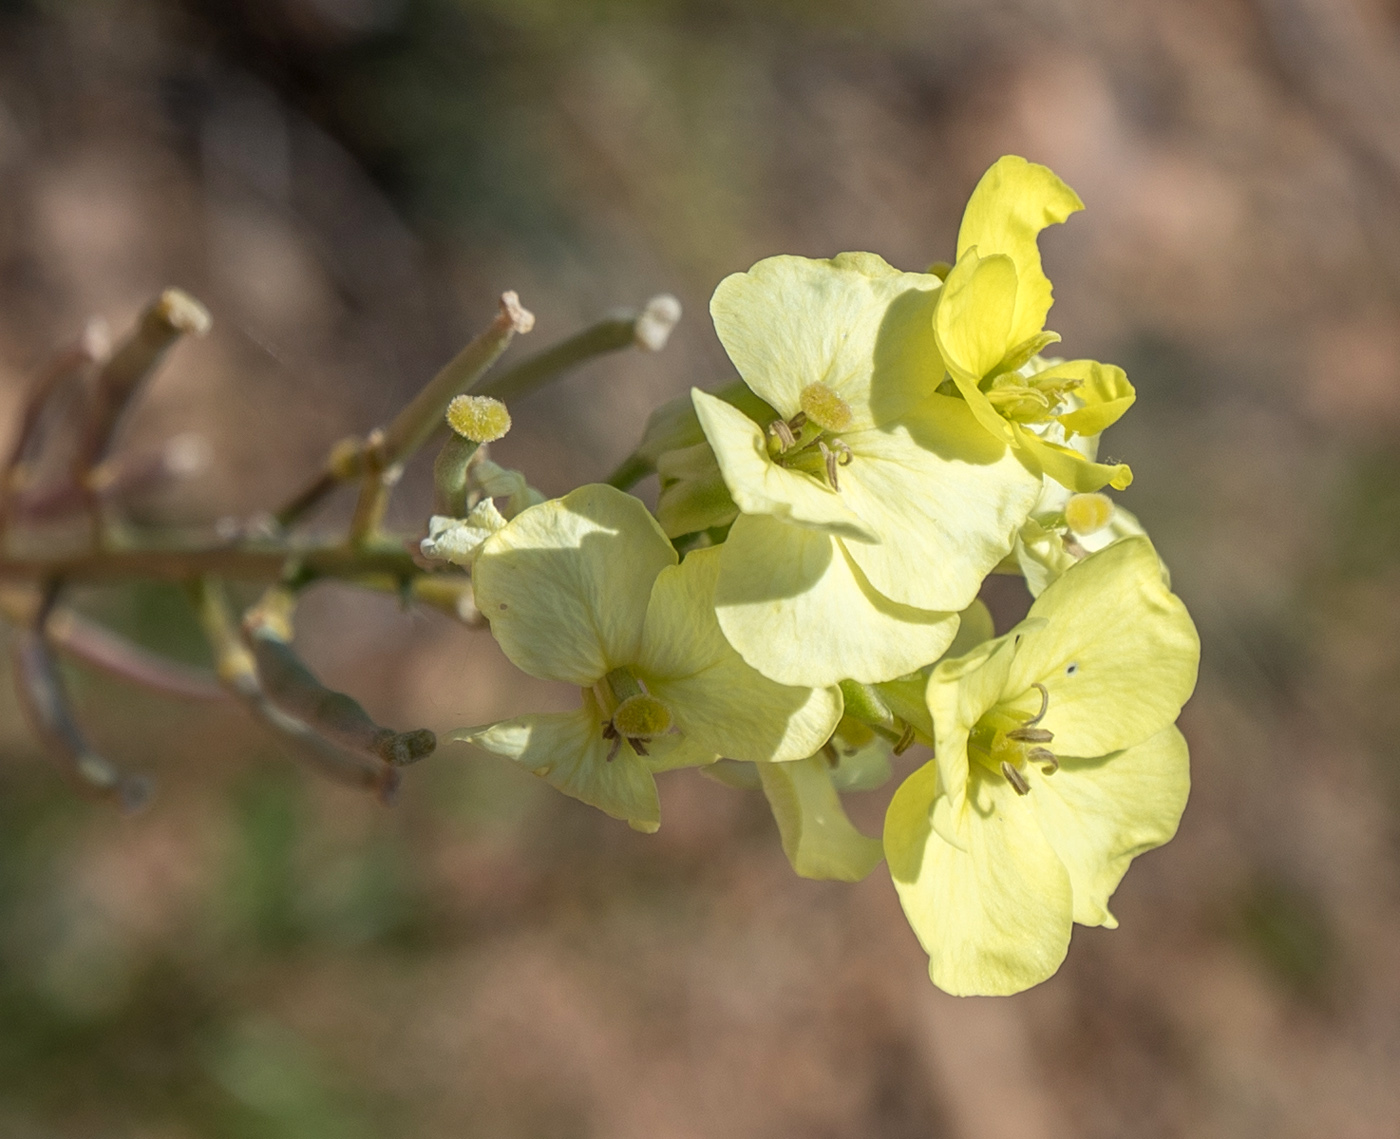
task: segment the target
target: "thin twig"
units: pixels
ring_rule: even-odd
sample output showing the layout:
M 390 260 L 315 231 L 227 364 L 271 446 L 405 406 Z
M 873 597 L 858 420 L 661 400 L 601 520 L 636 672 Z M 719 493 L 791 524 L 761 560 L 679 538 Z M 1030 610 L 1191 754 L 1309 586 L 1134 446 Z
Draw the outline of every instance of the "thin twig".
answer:
M 142 315 L 134 329 L 111 356 L 98 375 L 73 463 L 74 479 L 81 484 L 106 455 L 123 413 L 146 378 L 150 376 L 176 341 L 186 334 L 204 335 L 212 325 L 208 312 L 198 301 L 178 289 L 167 289 Z
M 128 811 L 138 810 L 149 801 L 152 786 L 146 777 L 126 775 L 92 749 L 71 714 L 66 686 L 49 642 L 47 627 L 63 585 L 56 579 L 47 583 L 38 607 L 30 623 L 19 632 L 11 654 L 18 699 L 34 731 L 58 770 L 84 795 L 118 801 Z
M 44 415 L 52 401 L 65 384 L 108 353 L 110 345 L 105 322 L 95 319 L 90 321 L 74 343 L 58 353 L 37 377 L 26 396 L 20 424 L 0 474 L 0 533 L 4 530 L 13 509 L 14 498 L 21 489 L 23 462 L 35 444 Z
M 373 584 L 386 578 L 395 583 L 405 583 L 429 571 L 418 565 L 404 545 L 388 541 L 353 549 L 341 543 L 245 543 L 159 547 L 152 546 L 71 553 L 0 556 L 0 581 L 39 581 L 58 576 L 73 582 L 95 582 L 142 578 L 179 581 L 207 574 L 235 580 L 269 583 L 281 580 L 289 563 L 298 565 L 300 581 L 327 578 Z
M 452 399 L 472 387 L 497 360 L 517 332 L 528 332 L 533 326 L 535 317 L 521 306 L 515 292 L 502 293 L 498 314 L 489 327 L 476 337 L 426 385 L 386 428 L 369 434 L 364 441 L 337 444 L 324 470 L 275 514 L 277 522 L 284 528 L 292 525 L 341 482 L 357 478 L 367 479 L 361 498 L 382 494 L 377 484 L 392 472 L 437 430 Z M 375 504 L 370 503 L 357 510 L 363 522 L 373 517 Z
M 398 769 L 384 762 L 344 750 L 300 720 L 284 712 L 266 695 L 253 654 L 241 639 L 221 581 L 206 576 L 190 583 L 192 599 L 215 654 L 220 678 L 229 692 L 266 726 L 272 729 L 294 757 L 337 781 L 373 791 L 387 803 L 395 794 L 400 778 Z
M 507 401 L 516 399 L 560 378 L 570 370 L 599 356 L 633 346 L 655 352 L 663 348 L 680 316 L 680 304 L 674 297 L 663 294 L 651 299 L 641 312 L 625 312 L 608 317 L 561 342 L 526 359 L 473 389 L 476 393 Z

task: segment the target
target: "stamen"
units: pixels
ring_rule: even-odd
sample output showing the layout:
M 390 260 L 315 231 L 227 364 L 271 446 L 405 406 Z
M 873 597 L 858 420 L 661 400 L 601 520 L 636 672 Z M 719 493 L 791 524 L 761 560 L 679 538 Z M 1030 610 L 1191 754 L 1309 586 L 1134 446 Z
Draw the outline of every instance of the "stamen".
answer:
M 612 744 L 606 757 L 606 762 L 611 763 L 616 756 L 620 748 L 622 740 L 620 736 L 614 731 L 611 737 L 608 737 L 605 730 L 604 736 L 613 740 Z
M 628 742 L 637 754 L 644 757 L 650 755 L 643 741 L 639 738 L 628 737 Z
M 1008 739 L 1024 742 L 1041 744 L 1050 742 L 1053 738 L 1053 733 L 1047 729 L 1030 727 L 1022 727 L 1005 733 Z
M 774 420 L 768 427 L 768 432 L 779 440 L 780 452 L 785 452 L 794 446 L 796 442 L 796 438 L 792 430 L 784 420 Z
M 819 441 L 818 447 L 824 461 L 828 480 L 833 490 L 840 491 L 837 471 L 838 465 L 838 455 L 823 442 Z
M 1023 796 L 1029 793 L 1030 787 L 1023 774 L 1007 761 L 1002 761 L 1000 767 L 1003 775 L 1018 795 Z
M 1045 686 L 1039 682 L 1033 682 L 1031 686 L 1039 690 L 1041 697 L 1041 706 L 1037 714 L 1026 722 L 1024 727 L 1031 727 L 1041 721 L 1048 710 L 1049 700 L 1049 695 Z
M 1042 773 L 1046 775 L 1054 774 L 1059 768 L 1059 762 L 1057 757 L 1054 753 L 1043 747 L 1036 747 L 1029 750 L 1027 754 L 1027 759 L 1034 762 L 1045 764 L 1042 768 Z
M 894 746 L 893 751 L 896 756 L 901 755 L 911 747 L 915 739 L 915 731 L 913 725 L 906 722 L 900 737 Z

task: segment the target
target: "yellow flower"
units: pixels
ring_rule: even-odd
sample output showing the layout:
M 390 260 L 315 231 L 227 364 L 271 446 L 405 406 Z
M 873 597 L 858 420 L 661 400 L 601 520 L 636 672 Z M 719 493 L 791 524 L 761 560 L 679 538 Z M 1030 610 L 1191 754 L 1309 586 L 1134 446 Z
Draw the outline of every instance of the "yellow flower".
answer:
M 476 601 L 507 657 L 529 675 L 571 683 L 582 689 L 582 706 L 573 713 L 530 715 L 457 733 L 454 737 L 515 760 L 559 789 L 647 832 L 658 828 L 659 808 L 653 773 L 671 768 L 709 763 L 721 754 L 749 761 L 795 761 L 818 750 L 842 716 L 839 689 L 790 687 L 767 679 L 746 665 L 728 644 L 714 619 L 713 600 L 719 550 L 694 551 L 682 565 L 662 531 L 638 500 L 608 486 L 591 485 L 526 510 L 487 539 L 474 558 L 473 578 Z
M 1076 194 L 1048 169 L 1011 155 L 995 162 L 976 187 L 965 211 L 958 237 L 957 261 L 946 278 L 932 321 L 938 348 L 955 387 L 982 426 L 1050 477 L 1074 491 L 1091 492 L 1109 484 L 1123 490 L 1133 479 L 1128 466 L 1098 464 L 1067 444 L 1072 435 L 1095 436 L 1118 419 L 1134 401 L 1134 390 L 1121 369 L 1089 360 L 1075 360 L 1036 370 L 1032 360 L 1059 336 L 1043 329 L 1052 301 L 1051 285 L 1042 268 L 1037 238 L 1046 225 L 1061 223 L 1084 206 Z
M 691 397 L 738 516 L 723 545 L 715 600 L 720 626 L 743 658 L 760 672 L 784 683 L 826 685 L 847 677 L 872 683 L 902 675 L 939 657 L 955 634 L 958 612 L 970 603 L 986 574 L 1004 557 L 1036 497 L 1040 478 L 978 425 L 966 401 L 928 391 L 943 374 L 930 323 L 940 284 L 933 275 L 899 272 L 872 254 L 843 254 L 827 262 L 787 256 L 769 258 L 721 283 L 710 305 L 717 332 L 744 381 L 778 416 L 769 424 L 758 424 L 734 406 L 696 390 Z
M 1053 975 L 1067 951 L 1072 923 L 1116 926 L 1107 903 L 1133 857 L 1167 841 L 1174 833 L 1189 791 L 1188 747 L 1173 723 L 1195 684 L 1200 647 L 1191 619 L 1163 582 L 1156 553 L 1146 538 L 1132 537 L 1114 543 L 1069 568 L 1039 596 L 1022 626 L 934 669 L 925 692 L 936 740 L 936 758 L 910 776 L 895 794 L 886 816 L 885 853 L 906 915 L 928 954 L 933 983 L 954 994 L 1007 994 L 1027 988 Z

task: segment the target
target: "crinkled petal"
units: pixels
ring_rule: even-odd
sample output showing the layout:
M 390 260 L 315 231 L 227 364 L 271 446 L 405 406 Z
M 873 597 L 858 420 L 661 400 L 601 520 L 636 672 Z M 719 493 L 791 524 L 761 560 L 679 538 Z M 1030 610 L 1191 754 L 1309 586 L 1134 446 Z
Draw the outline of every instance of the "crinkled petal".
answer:
M 786 761 L 813 754 L 830 737 L 842 715 L 843 703 L 838 687 L 795 687 L 770 680 L 746 664 L 723 636 L 714 612 L 715 585 L 720 571 L 722 547 L 693 551 L 680 566 L 662 570 L 652 591 L 637 669 L 651 693 L 668 706 L 682 735 L 725 757 L 753 761 Z
M 1174 725 L 1131 748 L 1094 759 L 1063 759 L 1054 775 L 1037 777 L 1031 770 L 1032 790 L 1026 798 L 1045 836 L 1068 871 L 1073 889 L 1075 922 L 1088 925 L 1118 925 L 1106 905 L 1134 857 L 1164 844 L 1174 835 L 1187 802 L 1190 782 L 1187 742 Z
M 939 988 L 955 995 L 1003 995 L 1022 991 L 1052 976 L 1065 957 L 1070 939 L 1074 902 L 1069 875 L 1037 824 L 1030 804 L 1002 779 L 975 765 L 971 776 L 966 850 L 946 843 L 929 824 L 929 810 L 937 789 L 936 767 L 932 761 L 909 778 L 894 795 L 886 816 L 884 849 L 904 912 L 930 959 L 930 977 Z
M 1048 585 L 1076 563 L 1076 558 L 1065 545 L 1063 530 L 1056 528 L 1045 528 L 1032 517 L 1022 527 L 1017 540 L 1016 557 L 1029 592 L 1034 597 L 1038 597 Z
M 860 833 L 848 819 L 832 781 L 831 770 L 824 756 L 817 755 L 788 763 L 766 763 L 757 765 L 760 778 L 780 833 L 783 849 L 796 873 L 803 878 L 858 881 L 867 876 L 884 856 L 881 843 Z
M 1010 323 L 1009 342 L 1016 345 L 1041 331 L 1052 303 L 1052 286 L 1044 273 L 1037 239 L 1045 227 L 1062 222 L 1084 206 L 1078 195 L 1046 167 L 1013 155 L 999 159 L 984 175 L 973 192 L 964 213 L 958 237 L 957 256 L 960 260 L 974 246 L 983 257 L 993 254 L 1006 254 L 1015 264 L 1018 281 L 1014 315 Z
M 867 683 L 893 679 L 938 658 L 955 635 L 958 615 L 900 605 L 877 592 L 851 558 L 842 540 L 763 515 L 740 515 L 723 546 L 715 598 L 718 619 L 726 637 L 748 664 L 779 683 L 824 687 L 848 678 Z
M 456 732 L 452 737 L 515 761 L 566 794 L 648 833 L 659 828 L 659 801 L 650 766 L 624 742 L 610 762 L 607 758 L 611 743 L 602 738 L 596 707 L 587 705 L 570 713 L 528 715 L 484 727 Z
M 854 457 L 840 472 L 841 497 L 876 531 L 878 543 L 850 543 L 847 548 L 874 588 L 890 599 L 924 610 L 962 610 L 974 599 L 984 578 L 1013 548 L 1015 535 L 1037 498 L 1042 481 L 1012 451 L 979 429 L 964 401 L 935 394 L 898 428 L 845 434 Z
M 1068 379 L 1080 379 L 1081 385 L 1072 392 L 1080 406 L 1055 418 L 1068 431 L 1083 436 L 1095 436 L 1116 422 L 1135 402 L 1135 391 L 1122 368 L 1090 360 L 1075 360 L 1056 365 L 1036 374 L 1037 381 Z
M 739 410 L 695 388 L 691 393 L 697 413 L 734 503 L 746 514 L 767 515 L 827 532 L 868 542 L 876 539 L 868 524 L 851 510 L 838 492 L 809 475 L 780 467 L 769 458 L 762 429 Z
M 1141 743 L 1173 722 L 1194 688 L 1199 660 L 1199 638 L 1183 603 L 1167 589 L 1155 550 L 1146 538 L 1130 537 L 1116 542 L 1072 566 L 1046 588 L 1030 609 L 1030 618 L 1044 618 L 1044 623 L 1026 630 L 1005 683 L 1009 697 L 1024 693 L 1027 708 L 1036 704 L 1033 682 L 1046 685 L 1049 707 L 1041 726 L 1055 733 L 1051 748 L 1057 755 L 1100 756 Z
M 1017 297 L 1017 276 L 1015 264 L 1009 256 L 996 254 L 981 256 L 976 248 L 962 253 L 946 279 L 935 309 L 933 323 L 938 350 L 959 388 L 970 402 L 980 380 L 994 370 L 1017 343 L 1011 332 Z M 984 421 L 984 426 L 995 433 L 1001 433 L 1001 427 Z
M 533 676 L 589 687 L 616 665 L 631 663 L 638 651 L 651 587 L 659 571 L 678 560 L 667 538 L 640 501 L 612 487 L 596 484 L 582 487 L 561 499 L 531 507 L 484 543 L 472 575 L 477 607 L 490 622 L 493 634 L 512 663 Z
M 1091 461 L 1080 451 L 1045 439 L 1020 424 L 1011 425 L 1018 448 L 1035 462 L 1045 475 L 1076 493 L 1091 493 L 1109 485 L 1121 490 L 1130 485 L 1133 478 L 1131 470 L 1126 464 L 1102 464 Z
M 428 537 L 421 542 L 420 549 L 425 557 L 447 561 L 470 569 L 486 540 L 506 525 L 507 521 L 496 508 L 493 499 L 485 498 L 473 507 L 465 520 L 436 515 L 430 518 Z
M 908 399 L 942 375 L 929 331 L 929 315 L 940 283 L 935 275 L 899 272 L 873 253 L 847 253 L 828 261 L 784 255 L 762 260 L 746 273 L 733 274 L 720 283 L 711 302 L 711 312 L 719 338 L 742 377 L 758 395 L 789 419 L 800 409 L 800 392 L 811 383 L 823 383 L 847 402 L 859 427 L 872 424 L 872 387 L 907 390 Z M 873 402 L 884 402 L 891 392 L 877 392 Z

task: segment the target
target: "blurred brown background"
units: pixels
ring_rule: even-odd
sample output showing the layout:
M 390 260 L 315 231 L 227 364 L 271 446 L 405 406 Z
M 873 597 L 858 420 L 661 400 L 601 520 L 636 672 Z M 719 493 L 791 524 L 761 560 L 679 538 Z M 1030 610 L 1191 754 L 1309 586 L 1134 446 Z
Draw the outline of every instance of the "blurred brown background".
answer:
M 269 508 L 314 470 L 331 440 L 382 421 L 516 288 L 540 321 L 524 348 L 538 347 L 611 308 L 670 290 L 688 313 L 666 353 L 618 355 L 513 408 L 517 429 L 495 452 L 551 494 L 602 476 L 627 452 L 656 401 L 730 376 L 705 314 L 717 279 L 768 254 L 872 250 L 910 269 L 951 254 L 962 204 L 984 167 L 1007 151 L 1052 165 L 1089 206 L 1042 240 L 1067 351 L 1127 366 L 1140 402 L 1105 444 L 1138 474 L 1125 499 L 1155 537 L 1203 633 L 1202 682 L 1182 721 L 1193 746 L 1195 789 L 1177 841 L 1135 864 L 1115 900 L 1119 931 L 1079 930 L 1060 975 L 1018 999 L 956 1001 L 934 991 L 883 868 L 857 887 L 795 879 L 762 800 L 681 772 L 662 780 L 663 830 L 647 839 L 458 744 L 413 771 L 394 809 L 303 774 L 233 708 L 184 704 L 73 670 L 83 721 L 107 753 L 160 779 L 154 808 L 131 820 L 71 797 L 26 734 L 7 684 L 0 695 L 0 1135 L 17 1137 L 827 1137 L 1392 1136 L 1400 1133 L 1400 695 L 1400 6 L 1393 0 L 258 0 L 9 0 L 0 6 L 0 424 L 12 425 L 27 377 L 93 313 L 121 328 L 161 286 L 180 283 L 210 304 L 215 333 L 179 349 L 125 429 L 126 446 L 197 430 L 214 450 L 210 473 L 132 508 L 141 519 L 185 522 Z M 512 672 L 482 633 L 330 587 L 307 598 L 298 640 L 310 662 L 391 724 L 444 729 L 573 699 Z M 84 604 L 150 645 L 198 661 L 198 636 L 170 589 L 93 590 Z M 430 488 L 415 466 L 394 506 L 404 529 L 422 525 Z M 887 791 L 852 807 L 873 834 Z

